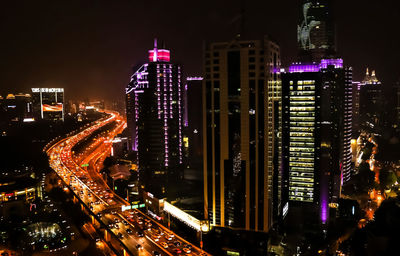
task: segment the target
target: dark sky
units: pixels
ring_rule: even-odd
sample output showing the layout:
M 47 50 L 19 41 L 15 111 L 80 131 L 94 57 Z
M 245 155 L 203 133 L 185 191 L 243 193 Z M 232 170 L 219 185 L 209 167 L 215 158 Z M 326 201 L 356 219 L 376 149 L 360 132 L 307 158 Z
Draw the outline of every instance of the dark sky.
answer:
M 152 47 L 154 37 L 164 40 L 172 55 L 172 60 L 183 64 L 187 75 L 201 75 L 201 65 L 202 47 L 204 40 L 211 41 L 231 40 L 235 33 L 234 25 L 240 11 L 240 0 L 226 1 L 209 0 L 193 1 L 174 0 L 166 1 L 136 0 L 126 1 L 110 0 L 106 1 L 74 0 L 60 0 L 42 1 L 22 0 L 20 1 L 5 1 L 2 5 L 0 19 L 0 95 L 10 92 L 29 92 L 31 87 L 65 87 L 67 98 L 123 98 L 125 86 L 129 80 L 133 66 L 143 63 L 147 57 L 147 50 Z M 357 0 L 336 0 L 335 11 L 337 27 L 338 52 L 344 59 L 347 65 L 353 65 L 355 80 L 362 78 L 366 66 L 377 70 L 377 76 L 388 86 L 400 77 L 400 5 L 398 0 L 373 1 Z M 297 7 L 296 0 L 262 1 L 246 0 L 246 25 L 249 36 L 256 39 L 267 33 L 280 44 L 283 64 L 287 65 L 296 60 L 296 45 Z

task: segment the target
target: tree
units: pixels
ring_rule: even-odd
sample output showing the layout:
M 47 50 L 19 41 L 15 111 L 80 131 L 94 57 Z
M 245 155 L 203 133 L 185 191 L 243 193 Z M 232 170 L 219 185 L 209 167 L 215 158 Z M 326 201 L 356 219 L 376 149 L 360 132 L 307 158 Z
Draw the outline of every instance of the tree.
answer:
M 381 189 L 385 189 L 389 188 L 393 185 L 394 185 L 397 180 L 397 176 L 396 175 L 393 171 L 385 169 L 382 169 L 379 174 L 379 178 L 380 186 Z
M 353 177 L 355 194 L 360 194 L 367 193 L 371 188 L 372 190 L 375 186 L 375 173 L 371 171 L 368 163 L 364 162 L 363 162 L 359 165 L 358 169 L 358 173 Z

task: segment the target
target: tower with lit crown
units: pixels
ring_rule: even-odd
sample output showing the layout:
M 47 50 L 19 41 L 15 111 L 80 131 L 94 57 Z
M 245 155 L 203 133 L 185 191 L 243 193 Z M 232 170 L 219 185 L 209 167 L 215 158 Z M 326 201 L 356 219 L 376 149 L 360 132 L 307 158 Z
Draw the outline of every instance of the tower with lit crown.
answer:
M 130 133 L 131 148 L 137 152 L 137 159 L 140 176 L 144 182 L 146 190 L 161 198 L 168 195 L 168 183 L 173 181 L 179 174 L 182 168 L 183 158 L 183 90 L 181 80 L 181 66 L 170 62 L 170 51 L 166 49 L 159 49 L 155 40 L 153 49 L 149 51 L 149 62 L 142 65 L 139 69 L 134 72 L 126 89 L 128 129 Z

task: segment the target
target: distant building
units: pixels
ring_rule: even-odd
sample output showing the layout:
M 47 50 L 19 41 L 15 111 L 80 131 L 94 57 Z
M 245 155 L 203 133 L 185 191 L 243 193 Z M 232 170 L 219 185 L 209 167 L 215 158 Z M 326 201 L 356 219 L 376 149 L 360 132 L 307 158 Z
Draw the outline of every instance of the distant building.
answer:
M 202 99 L 203 103 L 203 130 L 204 205 L 205 217 L 210 219 L 210 224 L 216 226 L 242 228 L 249 230 L 268 231 L 281 213 L 281 173 L 280 169 L 281 157 L 280 153 L 281 145 L 280 125 L 281 119 L 281 89 L 280 76 L 276 71 L 280 69 L 280 50 L 278 45 L 266 37 L 259 40 L 244 40 L 236 39 L 229 42 L 222 42 L 210 43 L 206 45 L 204 55 L 204 74 Z
M 293 64 L 282 76 L 283 104 L 283 161 L 285 185 L 285 197 L 289 202 L 284 210 L 300 209 L 301 211 L 309 209 L 315 215 L 309 215 L 310 219 L 318 216 L 321 224 L 326 224 L 329 218 L 329 207 L 338 203 L 342 183 L 348 181 L 351 176 L 351 137 L 352 129 L 351 125 L 352 109 L 352 69 L 344 68 L 342 59 L 324 59 L 318 64 Z
M 34 112 L 35 119 L 39 120 L 40 119 L 55 121 L 64 121 L 64 88 L 32 88 L 33 114 Z
M 378 125 L 382 125 L 384 120 L 383 121 L 383 116 L 385 111 L 384 104 L 384 98 L 382 84 L 377 78 L 374 69 L 370 74 L 368 69 L 367 69 L 365 78 L 360 85 L 360 121 L 370 127 L 373 128 Z
M 4 98 L 0 96 L 0 117 L 2 121 L 9 122 L 11 121 L 16 122 L 29 122 L 34 121 L 33 116 L 32 104 L 32 100 L 31 95 L 27 94 L 9 94 Z
M 131 80 L 126 89 L 126 97 L 127 115 L 129 134 L 132 149 L 138 152 L 138 157 L 137 161 L 140 173 L 145 183 L 146 191 L 149 191 L 159 198 L 165 197 L 167 192 L 167 184 L 179 176 L 182 170 L 183 160 L 183 85 L 181 75 L 181 66 L 170 61 L 170 51 L 165 49 L 159 49 L 155 40 L 154 49 L 149 51 L 149 62 L 144 64 L 131 76 Z
M 313 61 L 318 62 L 324 58 L 330 58 L 334 57 L 336 49 L 335 44 L 335 30 L 332 9 L 332 0 L 302 0 L 299 12 L 299 21 L 297 31 L 297 36 L 300 59 L 303 62 L 311 62 Z

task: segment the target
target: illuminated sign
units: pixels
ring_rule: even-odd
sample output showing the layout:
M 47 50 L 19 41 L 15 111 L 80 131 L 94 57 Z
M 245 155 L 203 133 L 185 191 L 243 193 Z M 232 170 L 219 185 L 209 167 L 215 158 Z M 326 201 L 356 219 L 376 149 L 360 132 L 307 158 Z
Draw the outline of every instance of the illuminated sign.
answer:
M 64 92 L 64 88 L 32 88 L 32 90 L 31 88 L 32 92 L 36 93 L 39 92 Z
M 123 211 L 134 209 L 143 208 L 145 207 L 145 204 L 141 204 L 135 203 L 137 204 L 127 205 L 129 206 L 123 205 L 121 209 Z
M 170 214 L 176 218 L 180 220 L 189 226 L 199 231 L 207 232 L 209 229 L 208 225 L 205 223 L 201 223 L 201 221 L 192 216 L 176 207 L 169 203 L 165 201 L 164 204 L 164 211 Z
M 149 51 L 149 61 L 152 62 L 162 61 L 163 62 L 169 62 L 170 60 L 170 52 L 169 50 L 161 49 L 154 49 Z
M 23 122 L 33 122 L 36 120 L 33 118 L 25 118 L 24 117 Z
M 190 81 L 202 81 L 203 79 L 203 77 L 187 77 L 187 79 L 185 80 Z
M 63 104 L 61 103 L 57 103 L 57 105 L 55 105 L 43 104 L 42 107 L 43 112 L 62 112 L 63 110 Z

